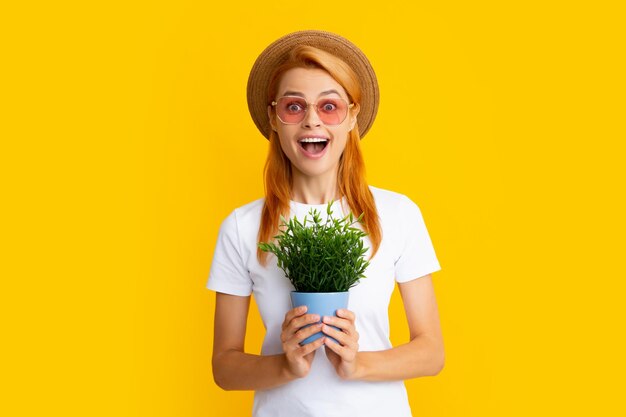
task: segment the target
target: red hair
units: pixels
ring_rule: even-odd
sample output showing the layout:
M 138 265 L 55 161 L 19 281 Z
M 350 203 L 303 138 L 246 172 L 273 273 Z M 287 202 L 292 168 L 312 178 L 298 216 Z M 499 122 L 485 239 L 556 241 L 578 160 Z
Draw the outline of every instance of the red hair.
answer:
M 357 123 L 351 130 L 343 153 L 340 157 L 337 182 L 341 195 L 345 197 L 351 211 L 356 217 L 363 213 L 362 226 L 371 241 L 371 258 L 376 254 L 382 239 L 382 232 L 373 196 L 365 179 L 365 165 L 360 146 L 360 139 Z M 264 169 L 265 198 L 258 235 L 259 242 L 266 242 L 278 232 L 280 214 L 289 219 L 292 182 L 292 174 L 291 163 L 282 150 L 277 133 L 271 129 L 269 140 L 270 146 Z M 288 70 L 294 68 L 315 68 L 324 70 L 345 89 L 351 102 L 360 103 L 361 91 L 358 78 L 352 69 L 344 62 L 328 52 L 307 45 L 299 45 L 290 52 L 286 61 L 275 69 L 268 87 L 268 104 L 276 94 L 281 76 Z M 257 258 L 262 265 L 266 265 L 268 253 L 257 248 Z

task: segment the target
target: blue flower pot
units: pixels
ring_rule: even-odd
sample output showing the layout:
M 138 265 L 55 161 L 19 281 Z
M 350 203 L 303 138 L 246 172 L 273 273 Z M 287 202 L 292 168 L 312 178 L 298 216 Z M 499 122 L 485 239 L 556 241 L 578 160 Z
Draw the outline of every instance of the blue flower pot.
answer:
M 307 306 L 307 314 L 318 314 L 321 320 L 325 316 L 335 316 L 338 309 L 348 309 L 349 292 L 310 293 L 291 291 L 291 299 L 293 308 L 305 305 Z M 304 345 L 314 341 L 325 335 L 322 331 L 305 338 L 300 344 Z M 339 343 L 338 341 L 327 335 L 334 342 Z M 331 326 L 340 331 L 341 329 Z M 308 324 L 305 328 L 313 324 Z

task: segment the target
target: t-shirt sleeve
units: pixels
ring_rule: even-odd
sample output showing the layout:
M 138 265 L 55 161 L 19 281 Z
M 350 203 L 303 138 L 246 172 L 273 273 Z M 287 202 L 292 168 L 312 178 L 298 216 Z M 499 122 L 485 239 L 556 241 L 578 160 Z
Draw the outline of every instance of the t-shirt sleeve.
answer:
M 234 210 L 222 223 L 219 231 L 208 280 L 206 287 L 210 290 L 240 296 L 249 296 L 252 292 L 252 281 L 243 260 L 239 238 L 236 214 Z
M 439 271 L 441 268 L 437 258 L 428 232 L 419 207 L 411 200 L 405 196 L 406 200 L 403 206 L 403 214 L 400 218 L 402 222 L 402 236 L 399 254 L 395 261 L 395 271 L 396 281 L 401 283 L 425 276 L 433 272 Z

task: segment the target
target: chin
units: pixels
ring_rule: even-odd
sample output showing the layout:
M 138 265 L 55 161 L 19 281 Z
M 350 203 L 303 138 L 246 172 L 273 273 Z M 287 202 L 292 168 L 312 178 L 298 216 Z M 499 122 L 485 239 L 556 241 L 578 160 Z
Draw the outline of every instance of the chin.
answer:
M 300 173 L 308 177 L 312 177 L 321 176 L 329 172 L 333 171 L 333 168 L 338 168 L 338 166 L 334 166 L 326 162 L 318 161 L 306 161 L 303 163 L 299 162 L 295 164 L 292 162 L 293 167 Z
M 316 168 L 309 167 L 295 166 L 299 173 L 305 176 L 310 177 L 314 177 L 321 176 L 325 174 L 331 170 L 329 168 L 315 167 Z

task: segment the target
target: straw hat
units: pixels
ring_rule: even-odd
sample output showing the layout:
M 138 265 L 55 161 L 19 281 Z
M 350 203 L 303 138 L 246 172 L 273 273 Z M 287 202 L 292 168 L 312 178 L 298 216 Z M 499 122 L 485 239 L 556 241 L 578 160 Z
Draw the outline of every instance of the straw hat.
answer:
M 329 52 L 347 63 L 356 73 L 361 85 L 362 95 L 357 121 L 361 139 L 368 132 L 375 118 L 379 102 L 379 90 L 376 76 L 370 62 L 362 51 L 347 39 L 333 33 L 316 30 L 307 30 L 290 33 L 273 42 L 259 55 L 252 68 L 249 76 L 247 88 L 247 100 L 250 113 L 255 124 L 262 134 L 268 139 L 271 127 L 267 115 L 267 107 L 271 101 L 267 94 L 267 90 L 273 70 L 285 61 L 289 52 L 294 46 L 303 44 L 315 47 Z

